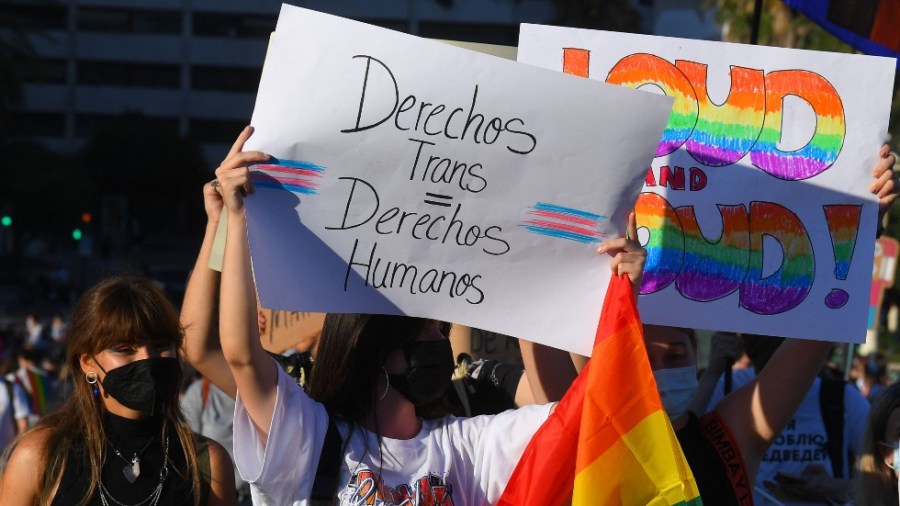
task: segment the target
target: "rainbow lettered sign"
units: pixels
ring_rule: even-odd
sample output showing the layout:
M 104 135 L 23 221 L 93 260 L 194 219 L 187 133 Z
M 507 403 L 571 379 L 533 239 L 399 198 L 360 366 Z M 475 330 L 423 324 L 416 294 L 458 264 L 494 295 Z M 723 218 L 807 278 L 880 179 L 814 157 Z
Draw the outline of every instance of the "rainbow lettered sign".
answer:
M 249 238 L 255 277 L 262 307 L 295 311 L 385 313 L 437 318 L 589 353 L 610 271 L 608 256 L 595 253 L 601 240 L 621 235 L 673 103 L 672 98 L 590 81 L 296 7 L 284 6 L 267 55 L 252 122 L 256 130 L 247 147 L 271 154 L 275 158 L 250 169 L 256 192 L 246 199 Z
M 649 323 L 841 341 L 864 341 L 876 225 L 877 201 L 867 190 L 878 151 L 886 136 L 895 65 L 892 59 L 530 25 L 522 25 L 518 60 L 583 77 L 672 96 L 675 103 L 637 203 L 639 235 L 649 254 L 640 301 L 642 319 Z

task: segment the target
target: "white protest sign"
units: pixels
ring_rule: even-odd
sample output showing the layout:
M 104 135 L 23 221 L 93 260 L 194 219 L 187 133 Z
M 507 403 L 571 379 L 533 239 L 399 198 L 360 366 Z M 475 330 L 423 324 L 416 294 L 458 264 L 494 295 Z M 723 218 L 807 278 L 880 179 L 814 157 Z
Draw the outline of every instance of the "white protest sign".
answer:
M 522 25 L 518 61 L 614 84 L 660 90 L 676 100 L 637 205 L 639 236 L 649 253 L 640 300 L 641 318 L 648 323 L 840 341 L 861 341 L 865 334 L 878 202 L 868 191 L 878 151 L 886 136 L 895 65 L 892 59 L 530 25 Z
M 277 159 L 252 169 L 256 193 L 246 199 L 251 256 L 262 307 L 296 311 L 401 314 L 447 320 L 527 338 L 583 353 L 589 352 L 609 276 L 609 258 L 595 253 L 600 239 L 621 236 L 671 107 L 671 98 L 610 86 L 295 7 L 284 6 L 266 59 L 252 122 L 256 130 L 247 147 L 271 154 Z

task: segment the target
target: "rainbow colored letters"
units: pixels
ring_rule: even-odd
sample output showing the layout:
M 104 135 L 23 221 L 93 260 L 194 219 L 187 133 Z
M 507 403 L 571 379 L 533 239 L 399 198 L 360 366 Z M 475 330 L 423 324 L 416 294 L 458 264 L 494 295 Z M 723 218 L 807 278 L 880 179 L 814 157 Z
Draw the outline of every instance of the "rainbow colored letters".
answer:
M 674 98 L 674 105 L 648 171 L 644 188 L 635 206 L 640 240 L 649 252 L 641 292 L 641 318 L 650 323 L 857 342 L 865 337 L 865 298 L 870 284 L 876 205 L 867 189 L 888 122 L 894 62 L 886 59 L 533 25 L 522 25 L 518 51 L 519 61 L 631 88 L 660 92 Z

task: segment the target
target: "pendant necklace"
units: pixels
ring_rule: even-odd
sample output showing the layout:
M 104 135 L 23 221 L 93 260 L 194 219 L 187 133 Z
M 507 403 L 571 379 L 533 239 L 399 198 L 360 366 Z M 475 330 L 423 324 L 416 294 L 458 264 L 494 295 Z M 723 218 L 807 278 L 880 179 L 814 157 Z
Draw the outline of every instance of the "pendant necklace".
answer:
M 151 492 L 149 496 L 137 503 L 131 504 L 124 503 L 114 498 L 104 484 L 102 477 L 98 484 L 100 502 L 102 506 L 111 506 L 110 501 L 116 506 L 156 506 L 161 496 L 164 485 L 168 475 L 168 462 L 169 436 L 165 435 L 163 450 L 163 463 L 159 473 L 159 481 L 156 487 Z M 92 458 L 91 465 L 97 466 Z M 126 465 L 126 470 L 130 467 Z
M 107 439 L 114 453 L 126 463 L 122 470 L 123 473 L 126 479 L 129 483 L 134 483 L 141 473 L 140 464 L 140 458 L 143 453 L 155 439 L 155 436 L 150 438 L 146 444 L 137 452 L 133 452 L 131 459 L 126 458 L 113 444 L 111 440 Z

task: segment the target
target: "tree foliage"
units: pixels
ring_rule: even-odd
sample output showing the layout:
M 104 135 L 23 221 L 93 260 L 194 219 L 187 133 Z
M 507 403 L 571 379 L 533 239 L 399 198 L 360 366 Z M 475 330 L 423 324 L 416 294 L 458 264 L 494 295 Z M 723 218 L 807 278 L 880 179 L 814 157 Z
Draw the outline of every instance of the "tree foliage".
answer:
M 854 53 L 855 49 L 841 41 L 801 14 L 795 11 L 779 0 L 764 0 L 759 33 L 759 44 L 773 46 L 839 52 Z M 717 10 L 717 19 L 723 26 L 723 39 L 727 41 L 749 43 L 755 0 L 709 0 Z M 900 82 L 895 79 L 889 131 L 893 146 L 900 147 L 900 86 Z
M 791 48 L 797 48 L 838 52 L 854 52 L 853 48 L 833 36 L 809 19 L 789 7 L 780 0 L 763 0 L 758 44 L 763 45 Z M 750 43 L 755 0 L 710 0 L 716 9 L 717 20 L 723 27 L 723 40 L 734 42 Z
M 759 44 L 766 45 L 838 52 L 856 52 L 853 48 L 839 40 L 800 13 L 794 11 L 779 0 L 764 0 L 759 35 Z M 749 42 L 754 5 L 754 0 L 711 0 L 717 9 L 718 21 L 723 24 L 724 39 L 736 42 Z M 900 145 L 900 84 L 895 78 L 889 133 L 893 149 L 895 153 Z M 900 237 L 900 206 L 895 206 L 892 210 L 887 229 L 885 234 L 892 237 Z

